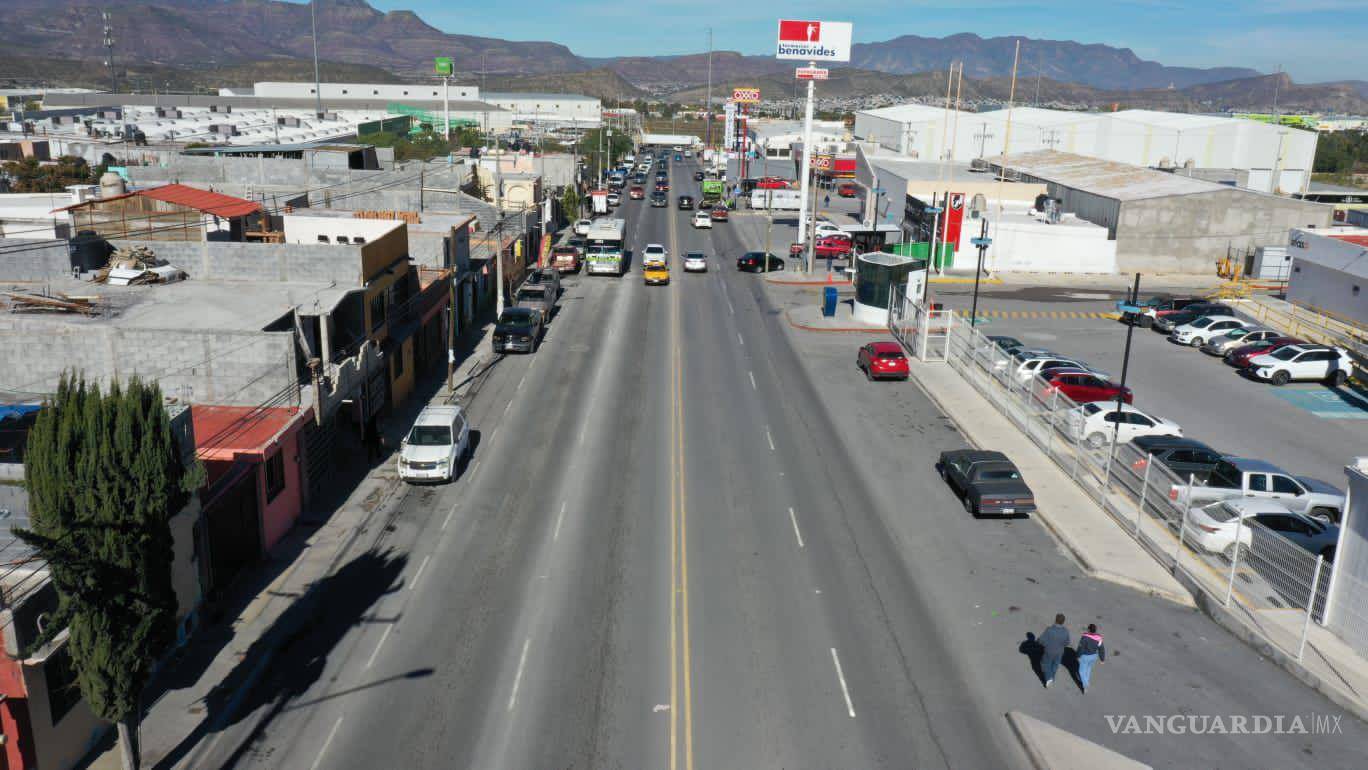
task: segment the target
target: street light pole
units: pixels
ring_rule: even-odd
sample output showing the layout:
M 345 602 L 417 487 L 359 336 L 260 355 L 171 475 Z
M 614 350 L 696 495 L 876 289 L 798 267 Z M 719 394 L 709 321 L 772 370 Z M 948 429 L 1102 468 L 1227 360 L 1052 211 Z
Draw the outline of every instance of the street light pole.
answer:
M 323 110 L 321 104 L 321 84 L 318 54 L 318 45 L 315 8 L 318 0 L 311 0 L 310 5 L 311 27 L 312 33 L 313 60 L 315 75 L 316 117 L 321 120 L 323 116 Z
M 1119 413 L 1122 409 L 1127 379 L 1130 354 L 1134 329 L 1137 324 L 1133 321 L 1127 325 L 1126 341 L 1123 356 L 1123 365 L 1121 379 L 1116 401 L 1116 412 Z M 1115 453 L 1115 449 L 1119 434 L 1119 420 L 1113 424 L 1113 438 L 1109 451 L 1108 466 L 1110 466 L 1111 458 Z M 1130 299 L 1132 303 L 1138 301 L 1138 296 L 1141 274 L 1136 272 Z
M 979 237 L 972 239 L 971 243 L 978 248 L 978 253 L 971 313 L 969 322 L 971 326 L 976 326 L 977 320 L 977 311 L 980 283 L 980 277 L 987 248 L 991 244 L 991 240 L 988 236 L 988 221 L 985 217 L 982 221 L 981 233 Z
M 711 106 L 712 70 L 712 62 L 713 32 L 711 26 L 707 27 L 708 39 L 707 80 L 707 85 L 705 111 L 705 145 L 711 147 L 711 125 L 712 121 Z

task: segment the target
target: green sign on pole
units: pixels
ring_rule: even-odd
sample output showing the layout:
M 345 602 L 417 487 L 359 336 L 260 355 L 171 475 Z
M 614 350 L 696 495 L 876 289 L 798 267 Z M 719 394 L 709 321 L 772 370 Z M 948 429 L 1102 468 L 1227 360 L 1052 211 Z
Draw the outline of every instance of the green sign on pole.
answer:
M 451 76 L 454 71 L 453 59 L 450 57 L 434 57 L 434 71 L 437 76 Z

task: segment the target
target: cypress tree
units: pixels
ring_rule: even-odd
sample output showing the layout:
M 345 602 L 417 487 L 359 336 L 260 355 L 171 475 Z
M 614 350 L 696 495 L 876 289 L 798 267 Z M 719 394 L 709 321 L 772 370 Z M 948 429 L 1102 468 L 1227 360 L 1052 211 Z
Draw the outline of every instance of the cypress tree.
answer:
M 173 541 L 168 521 L 185 500 L 186 484 L 200 477 L 182 468 L 159 387 L 135 379 L 124 387 L 114 384 L 106 394 L 78 377 L 63 377 L 49 407 L 40 412 L 27 442 L 26 469 L 33 529 L 15 531 L 47 561 L 59 607 L 33 646 L 45 645 L 64 629 L 69 629 L 68 645 L 82 695 L 97 716 L 117 723 L 124 768 L 135 770 L 140 762 L 136 738 L 140 696 L 156 659 L 173 637 L 176 607 L 171 572 Z

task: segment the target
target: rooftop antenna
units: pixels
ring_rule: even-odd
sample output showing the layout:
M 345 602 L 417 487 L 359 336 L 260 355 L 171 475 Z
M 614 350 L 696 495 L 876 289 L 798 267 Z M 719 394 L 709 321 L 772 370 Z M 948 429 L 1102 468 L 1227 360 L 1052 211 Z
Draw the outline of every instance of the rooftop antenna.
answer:
M 103 25 L 103 42 L 106 52 L 104 63 L 110 79 L 111 92 L 118 93 L 116 74 L 114 68 L 114 40 L 111 13 L 107 10 L 102 10 L 101 14 Z
M 318 0 L 311 0 L 310 4 L 313 56 L 313 60 L 315 76 L 316 116 L 320 121 L 324 116 L 321 100 L 321 84 L 318 55 L 318 46 L 316 17 L 315 8 Z

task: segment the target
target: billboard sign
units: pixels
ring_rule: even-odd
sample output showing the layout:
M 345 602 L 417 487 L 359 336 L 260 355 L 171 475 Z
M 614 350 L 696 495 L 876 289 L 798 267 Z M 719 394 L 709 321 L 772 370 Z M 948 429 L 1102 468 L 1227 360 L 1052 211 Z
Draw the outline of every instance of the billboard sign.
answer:
M 731 101 L 740 104 L 754 104 L 760 102 L 760 88 L 748 87 L 741 88 L 734 88 Z
M 850 61 L 852 30 L 852 23 L 840 22 L 780 19 L 778 23 L 776 58 L 801 60 L 846 62 Z
M 725 117 L 723 137 L 723 144 L 724 148 L 729 150 L 734 148 L 734 140 L 736 128 L 736 105 L 732 102 L 727 102 L 724 109 L 725 113 Z
M 434 72 L 436 76 L 449 77 L 454 73 L 454 65 L 452 57 L 434 57 Z
M 829 70 L 824 68 L 810 67 L 798 67 L 795 72 L 797 80 L 828 80 Z
M 958 192 L 949 192 L 947 203 L 947 210 L 941 236 L 941 241 L 957 247 L 960 240 L 964 216 L 965 194 Z

